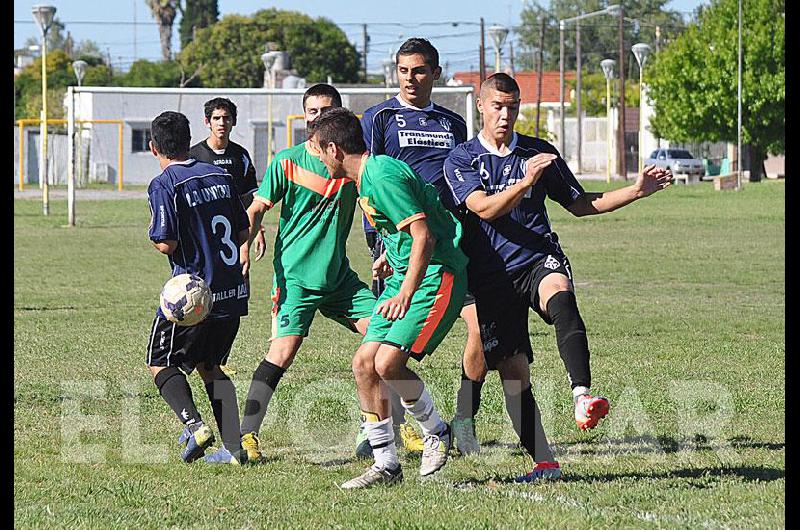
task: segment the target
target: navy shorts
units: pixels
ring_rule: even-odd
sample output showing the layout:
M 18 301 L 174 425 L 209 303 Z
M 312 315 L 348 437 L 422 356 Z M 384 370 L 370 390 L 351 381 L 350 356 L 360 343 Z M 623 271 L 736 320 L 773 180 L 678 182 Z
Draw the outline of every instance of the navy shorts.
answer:
M 147 350 L 146 365 L 163 367 L 176 366 L 190 374 L 198 364 L 203 363 L 208 367 L 225 364 L 229 355 L 240 325 L 240 318 L 207 319 L 194 326 L 181 327 L 157 315 L 153 321 Z

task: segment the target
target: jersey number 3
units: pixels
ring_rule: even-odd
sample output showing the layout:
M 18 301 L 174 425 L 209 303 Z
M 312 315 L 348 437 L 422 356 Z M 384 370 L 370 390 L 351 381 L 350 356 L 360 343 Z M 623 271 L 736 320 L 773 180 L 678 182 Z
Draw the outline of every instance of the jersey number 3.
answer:
M 224 228 L 224 232 L 221 238 L 222 243 L 231 250 L 230 256 L 226 256 L 222 249 L 219 254 L 225 264 L 232 266 L 236 264 L 238 257 L 238 248 L 231 239 L 232 231 L 229 220 L 224 215 L 217 215 L 212 218 L 211 225 L 214 235 L 217 235 L 217 227 L 221 224 Z

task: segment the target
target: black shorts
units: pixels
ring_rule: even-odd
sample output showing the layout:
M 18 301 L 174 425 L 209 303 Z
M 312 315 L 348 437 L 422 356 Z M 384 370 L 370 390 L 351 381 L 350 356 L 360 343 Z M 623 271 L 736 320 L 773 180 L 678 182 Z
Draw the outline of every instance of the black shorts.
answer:
M 377 232 L 365 232 L 366 241 L 369 248 L 371 257 L 373 262 L 377 260 L 385 250 L 382 238 L 379 236 Z M 372 290 L 376 297 L 380 296 L 385 288 L 385 284 L 384 280 L 373 280 Z M 464 308 L 475 303 L 475 299 L 471 292 L 467 291 L 464 299 L 463 306 Z
M 571 267 L 565 255 L 548 255 L 530 266 L 508 273 L 501 273 L 485 277 L 475 291 L 476 306 L 487 367 L 492 371 L 501 360 L 525 353 L 529 363 L 533 361 L 533 354 L 528 331 L 528 309 L 533 308 L 545 323 L 552 326 L 552 321 L 548 315 L 540 310 L 538 288 L 542 280 L 549 274 L 558 273 L 566 275 L 572 283 Z
M 207 319 L 194 326 L 188 327 L 181 327 L 156 315 L 153 322 L 146 357 L 146 365 L 160 367 L 177 366 L 187 373 L 191 373 L 198 364 L 205 363 L 208 367 L 225 364 L 238 331 L 240 323 L 240 317 L 221 319 Z

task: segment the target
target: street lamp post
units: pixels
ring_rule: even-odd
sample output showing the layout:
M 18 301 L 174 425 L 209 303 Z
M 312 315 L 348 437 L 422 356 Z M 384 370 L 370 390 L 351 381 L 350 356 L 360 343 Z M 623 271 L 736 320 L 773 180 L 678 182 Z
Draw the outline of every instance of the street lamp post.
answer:
M 68 226 L 75 226 L 75 168 L 72 162 L 74 159 L 75 144 L 74 140 L 75 134 L 75 115 L 74 86 L 68 86 L 68 122 L 67 124 L 68 158 L 71 162 L 68 167 L 67 186 L 68 190 Z M 79 87 L 80 87 L 88 65 L 85 61 L 77 60 L 72 63 L 72 65 L 77 81 Z M 80 166 L 80 157 L 78 157 L 79 163 Z M 80 151 L 80 141 L 78 144 Z
M 565 147 L 565 127 L 564 104 L 565 89 L 564 88 L 565 81 L 564 62 L 565 49 L 564 40 L 564 30 L 567 23 L 576 22 L 591 17 L 603 15 L 616 16 L 620 10 L 619 4 L 612 4 L 601 10 L 564 19 L 559 20 L 560 38 L 560 148 L 561 157 L 566 160 Z M 577 121 L 578 139 L 581 135 L 582 123 L 579 111 L 577 117 Z M 580 34 L 579 29 L 576 33 L 576 42 L 577 52 L 580 53 Z M 578 174 L 581 170 L 580 139 L 577 149 L 578 149 Z M 581 90 L 580 79 L 580 74 L 577 79 L 576 94 L 579 96 Z M 578 58 L 578 65 L 580 65 L 580 58 Z
M 631 49 L 636 59 L 639 66 L 639 84 L 640 98 L 639 105 L 640 109 L 639 130 L 639 174 L 642 171 L 644 158 L 644 112 L 643 89 L 643 69 L 650 51 L 650 46 L 644 43 L 638 43 L 633 45 Z
M 49 190 L 47 178 L 47 99 L 46 40 L 48 31 L 53 22 L 56 9 L 54 6 L 46 5 L 34 5 L 32 8 L 32 14 L 40 30 L 42 39 L 42 106 L 40 122 L 41 132 L 41 144 L 40 155 L 39 176 L 43 192 L 43 213 L 45 216 L 49 215 Z
M 613 70 L 616 63 L 613 59 L 605 59 L 601 61 L 601 67 L 606 80 L 607 126 L 607 183 L 611 182 L 612 147 L 612 143 L 613 129 L 611 115 L 611 81 L 613 78 Z
M 502 48 L 509 32 L 509 29 L 503 26 L 497 25 L 492 25 L 487 31 L 493 42 L 495 50 L 495 73 L 500 72 L 500 57 Z
M 262 62 L 265 66 L 265 84 L 270 89 L 274 89 L 276 84 L 275 71 L 275 66 L 279 57 L 284 53 L 274 49 L 275 43 L 267 43 L 267 49 L 268 51 L 261 55 Z M 267 164 L 271 163 L 273 151 L 273 114 L 272 112 L 273 98 L 271 91 L 268 97 L 268 124 L 267 131 L 268 135 L 267 148 Z

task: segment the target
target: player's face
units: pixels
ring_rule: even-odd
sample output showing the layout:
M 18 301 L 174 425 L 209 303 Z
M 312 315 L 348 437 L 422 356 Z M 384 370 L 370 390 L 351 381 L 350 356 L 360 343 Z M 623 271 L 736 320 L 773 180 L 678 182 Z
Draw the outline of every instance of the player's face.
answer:
M 233 119 L 226 108 L 218 108 L 213 111 L 210 119 L 205 120 L 206 124 L 210 129 L 212 135 L 219 139 L 227 139 L 229 136 L 233 126 Z
M 483 130 L 484 136 L 507 144 L 513 134 L 513 128 L 518 116 L 520 104 L 520 93 L 508 93 L 486 88 L 479 98 L 477 103 L 479 111 L 483 116 L 484 123 Z
M 344 177 L 344 168 L 342 162 L 339 158 L 340 151 L 336 148 L 334 144 L 328 144 L 328 146 L 323 146 L 318 143 L 316 135 L 309 140 L 315 144 L 320 154 L 320 159 L 326 167 L 332 178 L 340 178 Z
M 441 73 L 441 67 L 433 68 L 425 62 L 425 57 L 421 54 L 412 54 L 398 56 L 397 71 L 401 97 L 406 101 L 411 104 L 418 107 L 423 107 L 429 104 L 434 83 L 439 77 Z
M 312 122 L 325 111 L 333 107 L 333 99 L 328 96 L 311 96 L 306 99 L 304 111 L 306 124 Z

